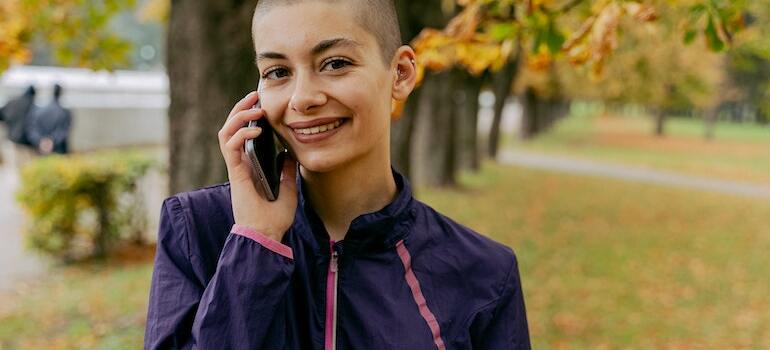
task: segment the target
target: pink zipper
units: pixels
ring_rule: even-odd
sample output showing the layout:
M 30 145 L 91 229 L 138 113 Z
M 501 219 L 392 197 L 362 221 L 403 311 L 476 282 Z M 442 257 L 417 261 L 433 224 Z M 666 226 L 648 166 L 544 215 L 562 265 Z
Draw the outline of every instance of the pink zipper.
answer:
M 330 255 L 331 257 L 327 275 L 326 294 L 326 308 L 325 331 L 325 350 L 336 350 L 336 345 L 337 307 L 336 303 L 337 299 L 338 261 L 338 254 L 333 248 L 335 242 L 330 239 Z

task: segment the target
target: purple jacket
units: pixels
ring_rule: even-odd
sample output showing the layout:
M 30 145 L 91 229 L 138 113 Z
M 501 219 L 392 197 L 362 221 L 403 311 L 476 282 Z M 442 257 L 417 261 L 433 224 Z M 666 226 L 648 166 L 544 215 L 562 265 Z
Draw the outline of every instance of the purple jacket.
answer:
M 408 181 L 394 170 L 399 193 L 394 201 L 379 211 L 359 216 L 352 222 L 344 240 L 331 242 L 321 221 L 310 205 L 300 179 L 298 207 L 293 225 L 280 243 L 247 228 L 234 224 L 228 183 L 179 194 L 165 199 L 162 209 L 145 336 L 145 349 L 530 349 L 526 315 L 516 258 L 512 250 L 449 219 L 413 197 Z

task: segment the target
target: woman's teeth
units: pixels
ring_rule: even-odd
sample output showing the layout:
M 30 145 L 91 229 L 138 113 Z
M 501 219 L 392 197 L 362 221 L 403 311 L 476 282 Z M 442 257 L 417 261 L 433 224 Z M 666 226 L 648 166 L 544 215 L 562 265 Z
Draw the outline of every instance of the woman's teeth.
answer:
M 336 120 L 335 122 L 324 125 L 307 128 L 299 129 L 293 129 L 298 133 L 306 135 L 311 135 L 332 130 L 338 127 L 342 124 L 342 120 Z

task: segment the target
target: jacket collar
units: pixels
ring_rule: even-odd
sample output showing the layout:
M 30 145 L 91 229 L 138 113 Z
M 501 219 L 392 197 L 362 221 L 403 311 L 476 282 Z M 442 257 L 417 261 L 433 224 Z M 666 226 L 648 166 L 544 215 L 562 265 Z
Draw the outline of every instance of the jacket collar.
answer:
M 412 195 L 411 187 L 407 179 L 391 167 L 398 191 L 394 200 L 383 208 L 377 211 L 358 216 L 352 221 L 345 237 L 338 246 L 340 254 L 351 255 L 359 255 L 394 248 L 397 242 L 405 238 L 408 234 L 415 217 L 415 201 Z M 311 232 L 315 247 L 322 254 L 328 255 L 330 238 L 320 218 L 312 207 L 308 197 L 307 188 L 303 183 L 301 176 L 297 176 L 298 197 L 297 224 L 301 225 L 300 233 Z

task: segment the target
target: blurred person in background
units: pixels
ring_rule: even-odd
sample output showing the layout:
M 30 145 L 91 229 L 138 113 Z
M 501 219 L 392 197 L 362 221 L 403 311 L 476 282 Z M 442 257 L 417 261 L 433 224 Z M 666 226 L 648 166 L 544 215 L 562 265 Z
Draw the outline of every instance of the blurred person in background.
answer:
M 36 109 L 31 113 L 26 132 L 27 139 L 35 148 L 38 154 L 45 155 L 52 153 L 64 154 L 68 153 L 68 141 L 71 125 L 71 112 L 67 109 L 61 106 L 60 99 L 62 92 L 62 88 L 60 84 L 55 84 L 53 90 L 53 97 L 51 102 L 44 107 Z
M 36 109 L 34 102 L 36 91 L 34 86 L 30 85 L 26 90 L 23 95 L 11 100 L 4 106 L 0 110 L 0 118 L 6 125 L 8 139 L 13 142 L 15 150 L 15 162 L 17 166 L 21 166 L 24 162 L 32 156 L 32 151 L 26 133 L 27 126 L 30 114 Z

